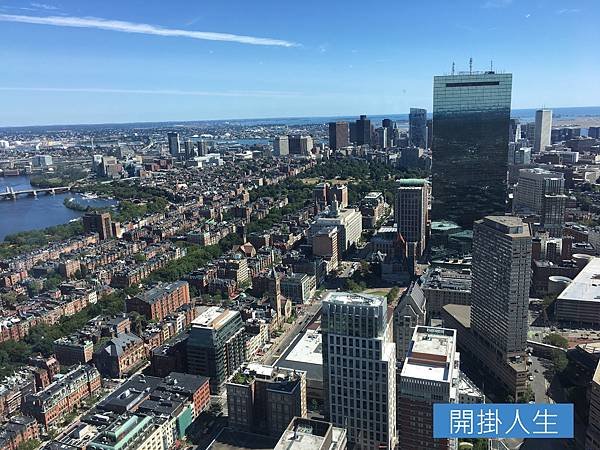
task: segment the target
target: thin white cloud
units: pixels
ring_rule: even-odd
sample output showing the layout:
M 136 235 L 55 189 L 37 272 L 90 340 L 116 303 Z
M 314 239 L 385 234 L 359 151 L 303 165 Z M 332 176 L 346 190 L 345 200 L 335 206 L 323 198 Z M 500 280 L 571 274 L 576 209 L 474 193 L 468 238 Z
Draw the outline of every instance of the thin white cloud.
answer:
M 488 0 L 481 6 L 484 8 L 501 8 L 506 7 L 512 4 L 513 0 Z
M 34 8 L 46 10 L 56 10 L 59 8 L 57 7 L 52 5 L 41 3 L 34 3 L 36 2 L 29 4 Z
M 46 92 L 60 92 L 83 93 L 118 94 L 150 95 L 193 96 L 224 97 L 287 97 L 303 95 L 295 92 L 277 91 L 194 91 L 166 89 L 128 89 L 112 88 L 90 87 L 73 88 L 61 87 L 22 87 L 0 86 L 0 91 L 5 91 Z
M 570 9 L 564 8 L 566 9 L 561 9 L 556 11 L 556 13 L 560 15 L 564 14 L 573 13 L 578 13 L 582 11 L 579 9 L 573 8 L 575 9 Z
M 153 35 L 172 37 L 183 37 L 202 40 L 234 42 L 253 45 L 292 47 L 299 45 L 289 41 L 274 39 L 214 32 L 193 31 L 177 29 L 165 28 L 158 26 L 147 24 L 90 17 L 53 16 L 43 17 L 23 15 L 0 14 L 0 21 L 47 25 L 66 27 L 88 28 L 140 34 Z

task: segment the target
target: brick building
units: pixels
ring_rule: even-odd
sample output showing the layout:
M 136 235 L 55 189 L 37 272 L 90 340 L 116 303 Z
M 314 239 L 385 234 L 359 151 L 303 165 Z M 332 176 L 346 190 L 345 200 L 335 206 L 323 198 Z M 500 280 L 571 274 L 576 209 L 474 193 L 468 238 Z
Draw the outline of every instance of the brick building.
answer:
M 177 310 L 180 306 L 190 303 L 189 284 L 185 281 L 179 281 L 167 284 L 161 284 L 145 292 L 126 300 L 126 308 L 127 312 L 135 311 L 149 319 L 158 321 L 162 320 L 169 314 Z

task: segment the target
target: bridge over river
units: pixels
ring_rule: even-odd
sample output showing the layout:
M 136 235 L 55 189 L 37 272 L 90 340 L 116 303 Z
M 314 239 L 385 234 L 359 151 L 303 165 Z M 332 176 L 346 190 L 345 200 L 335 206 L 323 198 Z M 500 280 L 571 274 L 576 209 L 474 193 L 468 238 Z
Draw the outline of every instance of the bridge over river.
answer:
M 37 197 L 39 195 L 43 194 L 48 195 L 52 195 L 69 192 L 73 186 L 64 186 L 48 188 L 35 188 L 20 190 L 14 190 L 11 186 L 7 186 L 5 192 L 0 192 L 0 199 L 16 200 L 21 196 Z

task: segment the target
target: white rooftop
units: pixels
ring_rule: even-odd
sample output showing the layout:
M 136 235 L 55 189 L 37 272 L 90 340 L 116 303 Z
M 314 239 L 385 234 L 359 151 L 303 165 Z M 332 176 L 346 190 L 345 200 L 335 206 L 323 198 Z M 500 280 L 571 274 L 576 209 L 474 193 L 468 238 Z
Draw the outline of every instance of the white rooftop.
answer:
M 298 342 L 287 356 L 286 360 L 318 365 L 322 365 L 322 352 L 320 348 L 322 341 L 322 335 L 315 330 L 308 329 L 305 334 Z
M 385 298 L 380 296 L 373 295 L 367 294 L 361 294 L 346 292 L 329 292 L 323 301 L 336 304 L 350 304 L 372 306 L 379 306 L 385 302 Z
M 229 310 L 214 306 L 215 307 L 210 307 L 199 315 L 197 318 L 192 321 L 191 326 L 194 328 L 211 328 L 218 329 L 228 321 L 232 317 L 236 314 L 236 311 Z
M 600 258 L 594 257 L 562 292 L 558 297 L 558 300 L 571 300 L 597 302 L 600 302 Z
M 406 359 L 401 372 L 401 377 L 406 377 L 430 380 L 435 381 L 448 382 L 451 380 L 456 352 L 456 331 L 451 329 L 424 327 L 417 327 L 413 336 Z

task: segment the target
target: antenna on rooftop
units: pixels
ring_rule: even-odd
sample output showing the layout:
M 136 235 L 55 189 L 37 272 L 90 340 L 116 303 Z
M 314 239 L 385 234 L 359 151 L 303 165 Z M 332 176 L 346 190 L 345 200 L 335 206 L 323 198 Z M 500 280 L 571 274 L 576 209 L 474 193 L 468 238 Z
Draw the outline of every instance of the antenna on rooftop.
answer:
M 454 75 L 455 73 L 455 63 L 453 60 L 452 65 L 452 69 L 451 74 Z
M 469 60 L 469 73 L 472 74 L 472 70 L 473 62 L 472 56 Z
M 493 60 L 490 60 L 490 71 L 493 72 Z

